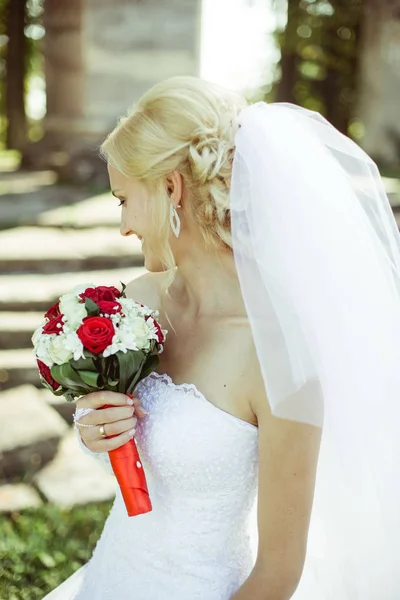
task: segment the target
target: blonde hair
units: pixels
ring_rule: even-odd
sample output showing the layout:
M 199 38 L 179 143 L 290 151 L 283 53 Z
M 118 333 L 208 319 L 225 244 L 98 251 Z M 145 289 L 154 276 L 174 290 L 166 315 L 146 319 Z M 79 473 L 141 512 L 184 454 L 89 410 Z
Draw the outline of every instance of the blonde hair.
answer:
M 238 127 L 237 118 L 240 110 L 246 106 L 246 100 L 240 95 L 198 78 L 181 76 L 167 79 L 155 85 L 138 100 L 127 116 L 120 118 L 117 125 L 101 146 L 101 153 L 113 166 L 128 178 L 141 180 L 155 196 L 150 208 L 152 221 L 158 232 L 160 257 L 165 267 L 173 273 L 176 264 L 169 244 L 170 226 L 169 212 L 170 203 L 164 179 L 176 169 L 181 175 L 186 189 L 190 190 L 190 207 L 207 247 L 232 249 L 230 225 L 229 196 L 234 150 L 234 138 Z

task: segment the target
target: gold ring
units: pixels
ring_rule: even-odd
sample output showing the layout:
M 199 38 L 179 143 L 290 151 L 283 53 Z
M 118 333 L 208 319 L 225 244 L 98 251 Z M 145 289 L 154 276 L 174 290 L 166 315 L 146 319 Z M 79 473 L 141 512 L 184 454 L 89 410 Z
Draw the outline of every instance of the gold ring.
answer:
M 101 425 L 100 425 L 99 429 L 100 435 L 103 437 L 101 438 L 106 438 L 107 436 L 105 432 L 105 424 Z

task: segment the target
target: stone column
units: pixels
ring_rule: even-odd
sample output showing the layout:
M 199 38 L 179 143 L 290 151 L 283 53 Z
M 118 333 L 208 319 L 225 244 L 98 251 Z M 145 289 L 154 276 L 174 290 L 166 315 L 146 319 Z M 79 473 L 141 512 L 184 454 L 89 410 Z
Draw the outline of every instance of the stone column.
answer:
M 77 132 L 77 122 L 84 117 L 84 86 L 83 25 L 83 5 L 86 0 L 46 0 L 44 7 L 44 25 L 46 33 L 44 40 L 44 66 L 45 70 L 47 111 L 44 123 L 47 142 L 50 146 L 63 148 L 64 144 Z
M 45 139 L 47 146 L 52 148 L 55 162 L 72 164 L 77 157 L 83 174 L 89 169 L 88 164 L 82 169 L 82 158 L 85 154 L 92 161 L 98 145 L 115 124 L 118 117 L 146 90 L 159 80 L 175 75 L 199 75 L 201 0 L 112 0 L 47 0 L 45 7 L 45 20 L 46 34 L 45 55 L 48 102 L 45 123 Z

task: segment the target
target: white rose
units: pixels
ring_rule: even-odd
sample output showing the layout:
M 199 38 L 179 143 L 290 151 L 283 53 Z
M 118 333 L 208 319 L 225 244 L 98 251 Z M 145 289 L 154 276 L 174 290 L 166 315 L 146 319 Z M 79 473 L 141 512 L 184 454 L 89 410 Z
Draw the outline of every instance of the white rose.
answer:
M 42 331 L 43 327 L 48 321 L 47 319 L 44 319 L 41 324 L 34 332 L 31 338 L 32 343 L 35 348 L 39 343 L 40 339 L 43 335 Z
M 67 348 L 65 342 L 66 342 L 64 334 L 57 335 L 55 334 L 53 339 L 51 341 L 49 349 L 49 353 L 50 357 L 55 364 L 61 365 L 66 363 L 74 356 L 70 349 Z
M 51 367 L 54 363 L 51 356 L 50 351 L 52 340 L 59 336 L 56 334 L 42 334 L 38 339 L 34 351 L 35 356 L 49 367 Z
M 71 294 L 66 294 L 60 298 L 60 310 L 64 315 L 64 320 L 68 325 L 69 328 L 74 330 L 78 328 L 82 322 L 83 318 L 87 317 L 87 312 L 84 303 L 79 302 L 79 298 Z
M 120 324 L 121 337 L 126 340 L 133 339 L 135 344 L 136 349 L 149 349 L 150 345 L 151 330 L 149 326 L 145 320 L 141 317 L 137 317 L 125 320 Z
M 121 305 L 122 306 L 122 310 L 126 317 L 133 317 L 137 315 L 137 309 L 140 308 L 134 301 L 128 298 L 121 298 L 117 300 Z

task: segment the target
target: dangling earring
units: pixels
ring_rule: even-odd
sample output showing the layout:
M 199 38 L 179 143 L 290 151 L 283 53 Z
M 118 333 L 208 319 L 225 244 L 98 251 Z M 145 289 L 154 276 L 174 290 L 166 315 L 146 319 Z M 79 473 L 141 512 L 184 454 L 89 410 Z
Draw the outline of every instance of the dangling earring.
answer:
M 180 233 L 181 222 L 177 211 L 174 206 L 170 203 L 170 222 L 172 230 L 175 236 L 178 238 Z M 177 206 L 180 207 L 180 205 Z

